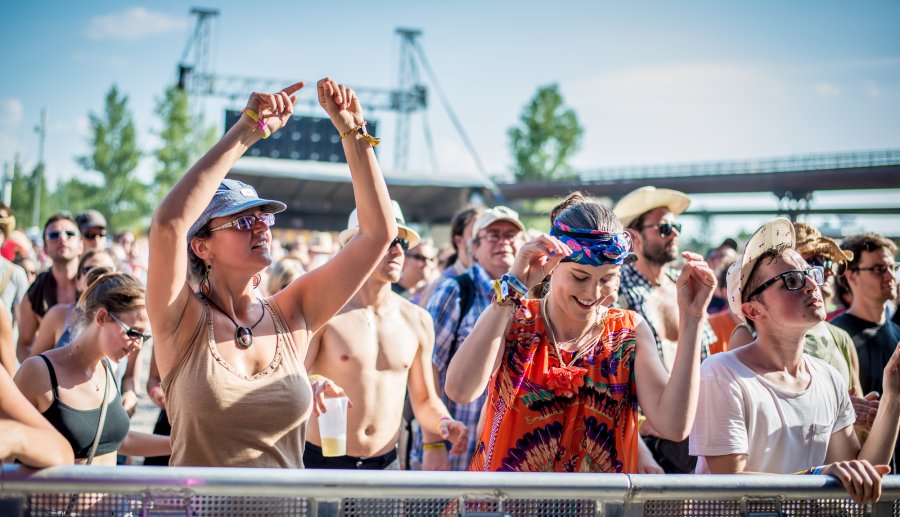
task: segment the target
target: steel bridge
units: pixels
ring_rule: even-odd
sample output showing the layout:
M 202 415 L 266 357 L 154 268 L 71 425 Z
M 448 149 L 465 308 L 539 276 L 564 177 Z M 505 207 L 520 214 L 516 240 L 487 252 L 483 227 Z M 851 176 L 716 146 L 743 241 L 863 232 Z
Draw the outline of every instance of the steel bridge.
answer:
M 866 206 L 823 210 L 810 208 L 809 203 L 814 192 L 821 191 L 900 188 L 900 148 L 870 151 L 804 155 L 750 160 L 601 168 L 581 172 L 576 180 L 564 181 L 513 183 L 498 183 L 499 190 L 507 201 L 565 196 L 568 192 L 579 190 L 594 196 L 607 197 L 617 200 L 632 190 L 645 185 L 676 189 L 689 194 L 771 193 L 780 199 L 780 212 L 798 213 L 900 214 L 900 199 L 894 207 L 876 207 Z M 772 210 L 718 210 L 703 213 L 710 215 L 735 215 L 772 213 Z

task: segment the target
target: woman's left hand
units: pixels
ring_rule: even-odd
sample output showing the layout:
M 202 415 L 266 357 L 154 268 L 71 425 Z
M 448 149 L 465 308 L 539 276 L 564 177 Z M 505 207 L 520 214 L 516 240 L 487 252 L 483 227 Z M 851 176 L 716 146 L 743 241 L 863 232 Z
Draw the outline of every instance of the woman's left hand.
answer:
M 706 314 L 706 310 L 710 302 L 717 283 L 715 275 L 703 257 L 695 253 L 683 251 L 682 255 L 686 262 L 677 281 L 677 296 L 680 315 L 692 315 L 699 318 Z
M 297 99 L 295 93 L 304 87 L 304 82 L 301 81 L 287 87 L 276 93 L 260 93 L 256 92 L 252 93 L 245 107 L 256 112 L 266 125 L 271 133 L 274 133 L 285 126 L 294 111 L 294 105 Z

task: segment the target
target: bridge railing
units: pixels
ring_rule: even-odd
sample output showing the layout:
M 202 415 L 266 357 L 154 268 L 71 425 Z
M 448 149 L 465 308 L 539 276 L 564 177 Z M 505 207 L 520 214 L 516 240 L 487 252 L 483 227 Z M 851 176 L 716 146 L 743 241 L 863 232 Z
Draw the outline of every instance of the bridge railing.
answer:
M 703 175 L 730 174 L 748 174 L 790 172 L 840 169 L 849 168 L 900 165 L 900 148 L 860 152 L 802 155 L 751 160 L 729 161 L 716 161 L 689 163 L 615 167 L 607 167 L 579 172 L 580 178 L 585 181 L 617 180 L 639 178 L 674 177 L 683 177 Z
M 148 515 L 282 515 L 315 516 L 423 515 L 620 516 L 624 517 L 686 515 L 737 516 L 813 515 L 820 516 L 900 516 L 900 476 L 885 477 L 881 502 L 862 508 L 851 501 L 834 479 L 823 476 L 688 476 L 589 474 L 329 471 L 317 470 L 132 467 L 62 467 L 33 471 L 15 466 L 5 466 L 0 477 L 0 515 Z

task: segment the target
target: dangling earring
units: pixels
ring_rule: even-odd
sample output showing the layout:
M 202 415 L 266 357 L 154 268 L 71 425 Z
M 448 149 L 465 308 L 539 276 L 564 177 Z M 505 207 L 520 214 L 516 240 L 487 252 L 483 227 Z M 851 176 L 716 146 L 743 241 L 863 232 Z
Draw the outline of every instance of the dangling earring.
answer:
M 258 287 L 261 282 L 261 275 L 262 274 L 258 273 L 252 277 L 252 285 L 254 289 Z
M 200 281 L 199 286 L 199 290 L 202 296 L 208 297 L 210 292 L 209 272 L 212 268 L 211 264 L 206 264 L 206 268 L 204 272 L 203 277 Z

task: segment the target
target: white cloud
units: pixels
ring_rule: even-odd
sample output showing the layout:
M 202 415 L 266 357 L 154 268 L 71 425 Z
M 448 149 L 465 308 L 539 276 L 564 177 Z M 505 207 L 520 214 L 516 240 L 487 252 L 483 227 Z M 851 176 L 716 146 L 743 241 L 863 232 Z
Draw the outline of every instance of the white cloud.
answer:
M 19 125 L 23 121 L 24 107 L 22 101 L 16 98 L 9 98 L 3 100 L 0 104 L 0 109 L 3 109 L 0 113 L 0 123 L 5 127 L 13 128 Z
M 162 13 L 152 12 L 143 7 L 133 7 L 120 12 L 97 16 L 91 19 L 86 32 L 88 37 L 95 40 L 101 40 L 110 39 L 114 40 L 137 41 L 153 35 L 186 29 L 187 21 L 181 17 L 175 17 Z
M 864 87 L 866 92 L 870 97 L 874 98 L 878 98 L 882 96 L 882 91 L 879 85 L 876 81 L 870 81 L 865 81 Z
M 814 86 L 814 91 L 819 95 L 825 97 L 839 97 L 841 94 L 841 90 L 835 85 L 827 81 L 821 81 Z

